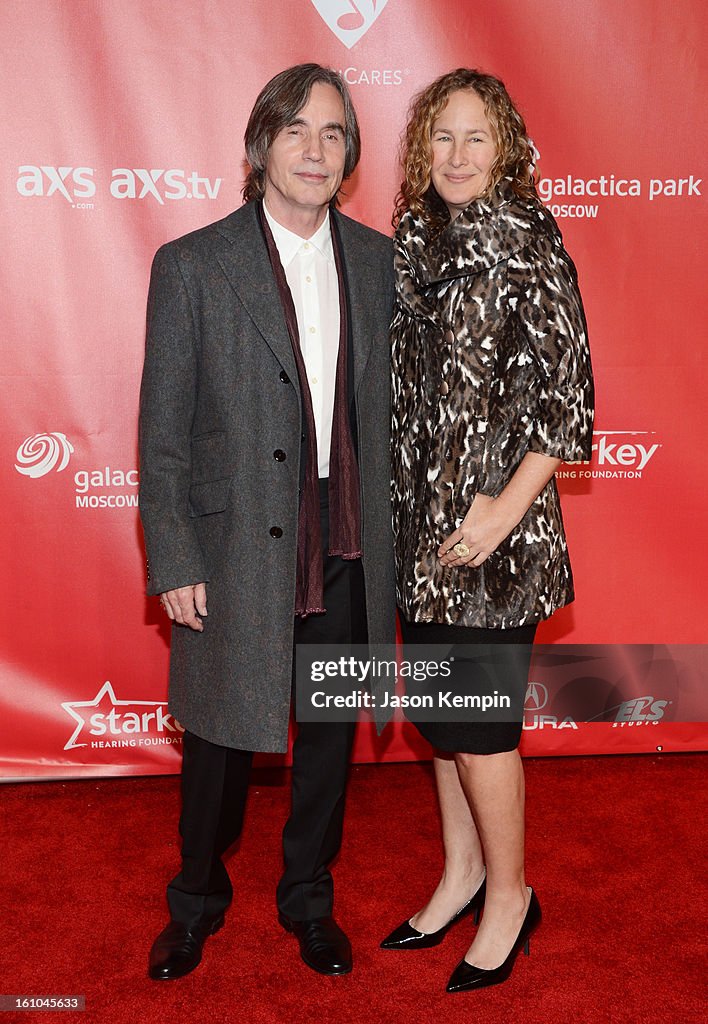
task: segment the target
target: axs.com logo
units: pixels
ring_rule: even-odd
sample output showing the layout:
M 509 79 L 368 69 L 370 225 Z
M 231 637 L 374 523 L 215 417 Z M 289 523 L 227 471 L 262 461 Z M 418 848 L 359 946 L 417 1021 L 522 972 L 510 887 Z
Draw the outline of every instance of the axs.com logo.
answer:
M 60 167 L 23 165 L 18 168 L 17 190 L 21 196 L 51 196 L 58 194 L 71 203 L 78 199 L 88 199 L 96 195 L 96 186 L 93 180 L 94 169 L 87 167 Z
M 162 205 L 167 201 L 190 199 L 213 200 L 217 198 L 223 179 L 201 176 L 198 172 L 179 169 L 113 168 L 108 190 L 113 199 L 143 200 L 150 197 Z M 93 199 L 98 194 L 98 183 L 95 178 L 95 169 L 87 166 L 74 167 L 70 166 L 22 165 L 18 168 L 16 187 L 21 196 L 30 198 L 60 196 L 72 205 L 84 205 L 84 201 Z

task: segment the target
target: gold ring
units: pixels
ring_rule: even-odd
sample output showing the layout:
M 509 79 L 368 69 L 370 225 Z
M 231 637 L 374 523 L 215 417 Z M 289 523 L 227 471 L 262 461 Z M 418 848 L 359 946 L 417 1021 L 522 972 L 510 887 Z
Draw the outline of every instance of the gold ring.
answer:
M 463 542 L 461 541 L 454 545 L 453 550 L 458 556 L 463 558 L 468 556 L 470 553 L 470 548 Z

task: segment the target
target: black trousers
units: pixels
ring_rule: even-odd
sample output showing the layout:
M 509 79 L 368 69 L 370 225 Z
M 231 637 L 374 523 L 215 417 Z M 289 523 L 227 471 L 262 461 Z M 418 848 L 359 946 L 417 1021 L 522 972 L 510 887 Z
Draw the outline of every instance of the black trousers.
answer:
M 333 902 L 333 881 L 328 867 L 341 846 L 347 773 L 355 727 L 353 723 L 303 723 L 298 723 L 293 749 L 291 812 L 283 831 L 284 870 L 276 891 L 277 908 L 294 921 L 331 914 Z M 182 841 L 182 868 L 168 886 L 167 895 L 171 918 L 189 924 L 215 917 L 229 906 L 234 892 L 222 856 L 242 831 L 253 752 L 216 745 L 185 731 L 183 748 L 181 833 Z M 296 620 L 294 638 L 296 643 L 365 643 L 367 638 L 364 582 L 361 563 L 327 556 L 329 525 L 327 501 L 327 481 L 320 481 L 321 522 L 323 545 L 325 614 Z

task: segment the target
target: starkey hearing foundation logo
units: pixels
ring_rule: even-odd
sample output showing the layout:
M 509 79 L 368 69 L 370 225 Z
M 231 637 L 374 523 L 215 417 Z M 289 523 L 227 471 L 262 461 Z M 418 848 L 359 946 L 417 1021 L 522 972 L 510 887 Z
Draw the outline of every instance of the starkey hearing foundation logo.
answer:
M 18 473 L 33 478 L 42 477 L 53 471 L 60 472 L 66 468 L 74 449 L 64 433 L 58 432 L 35 434 L 25 439 L 17 449 L 15 468 Z
M 350 50 L 369 30 L 387 5 L 388 0 L 310 0 L 323 20 L 338 39 Z
M 595 431 L 593 433 L 592 456 L 590 462 L 571 463 L 559 470 L 557 476 L 561 479 L 608 479 L 641 480 L 644 473 L 663 445 L 655 431 L 617 430 Z
M 87 747 L 96 749 L 145 746 L 161 746 L 181 743 L 184 730 L 167 709 L 167 701 L 121 700 L 117 698 L 110 680 L 106 681 L 92 700 L 62 702 L 61 707 L 74 720 L 75 728 L 63 750 Z

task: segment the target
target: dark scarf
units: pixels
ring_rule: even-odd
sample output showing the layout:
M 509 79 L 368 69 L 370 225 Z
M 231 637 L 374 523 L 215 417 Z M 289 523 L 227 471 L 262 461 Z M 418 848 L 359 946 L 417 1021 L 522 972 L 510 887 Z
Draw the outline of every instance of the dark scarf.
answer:
M 307 446 L 305 476 L 300 501 L 298 523 L 297 568 L 295 614 L 302 617 L 325 611 L 323 599 L 323 567 L 320 513 L 316 430 L 310 390 L 301 349 L 295 307 L 278 251 L 261 202 L 258 211 L 273 272 L 280 296 L 298 373 L 303 415 L 307 428 Z M 347 373 L 348 363 L 348 311 L 340 244 L 336 228 L 332 220 L 332 240 L 339 290 L 340 327 L 330 452 L 329 491 L 329 555 L 350 559 L 361 558 L 359 475 L 349 422 Z

